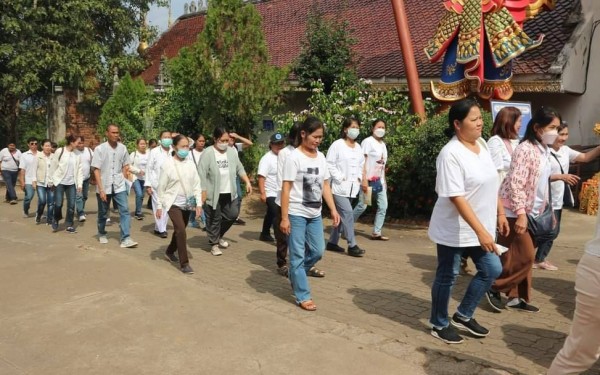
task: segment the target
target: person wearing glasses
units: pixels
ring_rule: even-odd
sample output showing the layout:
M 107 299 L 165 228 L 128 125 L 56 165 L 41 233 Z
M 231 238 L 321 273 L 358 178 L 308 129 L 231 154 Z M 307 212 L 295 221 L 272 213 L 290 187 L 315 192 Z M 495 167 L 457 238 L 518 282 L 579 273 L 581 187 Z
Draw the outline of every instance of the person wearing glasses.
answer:
M 27 142 L 29 150 L 22 154 L 19 166 L 19 180 L 21 187 L 25 194 L 23 202 L 23 218 L 29 218 L 29 209 L 35 193 L 32 182 L 35 180 L 35 176 L 37 172 L 37 163 L 38 141 L 35 137 L 29 137 Z

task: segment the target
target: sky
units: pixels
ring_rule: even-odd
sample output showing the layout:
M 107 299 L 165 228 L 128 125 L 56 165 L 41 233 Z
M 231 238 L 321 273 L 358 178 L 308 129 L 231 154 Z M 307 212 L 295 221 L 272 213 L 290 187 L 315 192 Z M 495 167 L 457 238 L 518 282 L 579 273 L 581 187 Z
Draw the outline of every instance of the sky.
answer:
M 150 25 L 157 26 L 160 32 L 164 32 L 167 28 L 168 22 L 168 7 L 161 8 L 154 6 L 150 10 L 148 14 L 148 22 Z M 172 21 L 174 22 L 177 18 L 183 14 L 184 6 L 185 2 L 189 3 L 191 0 L 171 0 L 172 6 Z

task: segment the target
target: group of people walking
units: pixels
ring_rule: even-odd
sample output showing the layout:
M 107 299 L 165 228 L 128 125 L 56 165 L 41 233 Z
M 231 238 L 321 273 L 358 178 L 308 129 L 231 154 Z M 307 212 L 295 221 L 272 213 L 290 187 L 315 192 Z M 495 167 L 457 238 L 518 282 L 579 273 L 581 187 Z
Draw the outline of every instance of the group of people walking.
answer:
M 523 138 L 519 140 L 518 135 L 521 124 L 521 114 L 517 108 L 507 106 L 497 114 L 492 131 L 493 135 L 486 143 L 482 138 L 483 122 L 480 108 L 474 100 L 466 99 L 454 104 L 449 110 L 447 135 L 451 138 L 438 155 L 436 189 L 438 196 L 430 222 L 429 236 L 437 245 L 438 266 L 432 288 L 431 334 L 449 345 L 463 342 L 460 331 L 478 338 L 488 336 L 489 330 L 477 322 L 474 316 L 477 305 L 484 296 L 497 313 L 506 309 L 535 313 L 540 309 L 532 304 L 532 270 L 536 268 L 553 271 L 558 268 L 547 260 L 554 240 L 558 236 L 563 205 L 574 205 L 570 187 L 579 181 L 578 177 L 568 173 L 569 163 L 574 161 L 585 162 L 600 156 L 600 146 L 586 153 L 580 153 L 565 145 L 568 135 L 568 126 L 554 109 L 543 107 L 536 111 L 527 125 Z M 597 337 L 600 320 L 597 313 L 600 288 L 599 248 L 596 239 L 587 245 L 585 254 L 578 266 L 576 286 L 577 304 L 571 333 L 551 367 L 549 374 L 567 374 L 580 372 L 591 366 L 600 356 L 600 341 Z M 461 261 L 465 257 L 471 257 L 477 269 L 452 317 L 447 316 L 450 294 L 458 274 Z

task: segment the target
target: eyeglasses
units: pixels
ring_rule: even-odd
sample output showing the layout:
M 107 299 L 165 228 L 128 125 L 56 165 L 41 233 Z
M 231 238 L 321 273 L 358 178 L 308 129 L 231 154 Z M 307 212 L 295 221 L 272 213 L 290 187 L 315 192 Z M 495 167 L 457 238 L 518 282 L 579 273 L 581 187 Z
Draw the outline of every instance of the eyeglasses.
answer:
M 39 143 L 35 142 L 31 142 L 31 143 L 28 144 L 30 145 L 36 145 Z

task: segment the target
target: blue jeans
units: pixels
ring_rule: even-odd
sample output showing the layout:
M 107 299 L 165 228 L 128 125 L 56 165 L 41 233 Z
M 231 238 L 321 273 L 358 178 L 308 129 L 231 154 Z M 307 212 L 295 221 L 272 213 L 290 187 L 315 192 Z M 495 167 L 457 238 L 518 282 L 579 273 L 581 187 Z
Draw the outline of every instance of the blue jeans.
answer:
M 6 185 L 6 191 L 5 200 L 10 201 L 17 200 L 17 197 L 15 188 L 17 181 L 19 171 L 15 171 L 1 170 L 2 177 Z
M 557 238 L 560 231 L 560 226 L 562 213 L 562 209 L 557 210 L 553 210 L 557 221 L 554 235 L 552 239 L 547 241 L 541 242 L 538 245 L 535 258 L 535 262 L 538 263 L 544 262 L 547 257 L 548 256 L 553 245 L 553 241 Z
M 50 188 L 42 186 L 37 186 L 38 204 L 36 217 L 41 219 L 42 214 L 43 216 L 44 209 L 47 203 L 48 207 L 47 216 L 46 214 L 48 224 L 51 224 L 54 216 L 54 192 Z
M 98 220 L 97 218 L 98 235 L 103 236 L 107 235 L 105 228 L 111 198 L 113 202 L 118 207 L 120 218 L 120 240 L 121 242 L 130 237 L 130 213 L 128 207 L 128 196 L 126 191 L 113 194 L 107 194 L 107 202 L 102 201 L 99 194 L 96 193 L 98 205 Z
M 26 184 L 25 187 L 25 195 L 23 203 L 23 209 L 24 213 L 29 214 L 30 206 L 32 201 L 35 194 L 35 190 L 31 184 Z
M 289 276 L 292 286 L 294 294 L 298 303 L 306 301 L 311 299 L 310 287 L 308 281 L 307 273 L 321 258 L 323 254 L 325 246 L 324 239 L 322 217 L 310 218 L 306 218 L 301 216 L 289 215 L 289 219 L 291 227 L 291 231 L 288 237 L 289 261 L 290 265 Z
M 381 234 L 385 219 L 388 205 L 387 195 L 386 191 L 386 187 L 384 185 L 384 190 L 378 193 L 372 193 L 372 199 L 377 201 L 377 209 L 374 222 L 374 228 L 372 234 L 377 236 L 381 235 Z M 355 207 L 353 212 L 354 216 L 354 222 L 357 222 L 358 218 L 363 214 L 367 207 L 367 206 L 364 202 L 364 194 L 362 189 L 359 194 L 359 198 L 358 203 Z
M 77 193 L 76 200 L 77 217 L 78 216 L 85 215 L 85 204 L 88 198 L 88 194 L 90 185 L 90 178 L 83 180 L 82 190 L 81 193 Z
M 66 214 L 65 223 L 67 227 L 72 227 L 74 222 L 74 218 L 76 198 L 76 185 L 66 185 L 60 184 L 55 187 L 54 198 L 54 204 L 55 202 L 54 211 L 54 219 L 57 223 L 63 219 L 62 212 L 63 198 L 66 194 L 67 207 Z
M 464 296 L 457 310 L 458 315 L 468 319 L 472 318 L 475 310 L 481 299 L 490 288 L 502 271 L 502 265 L 500 259 L 496 254 L 484 251 L 480 246 L 470 247 L 453 247 L 437 244 L 438 265 L 431 293 L 432 297 L 432 308 L 430 322 L 437 330 L 449 326 L 448 315 L 448 307 L 451 290 L 455 283 L 458 274 L 462 254 L 467 251 L 477 267 L 477 274 L 471 279 Z
M 134 215 L 137 216 L 142 216 L 142 209 L 144 194 L 144 185 L 145 181 L 143 180 L 136 179 L 133 183 L 133 189 L 135 193 L 136 198 L 135 199 L 135 208 Z

